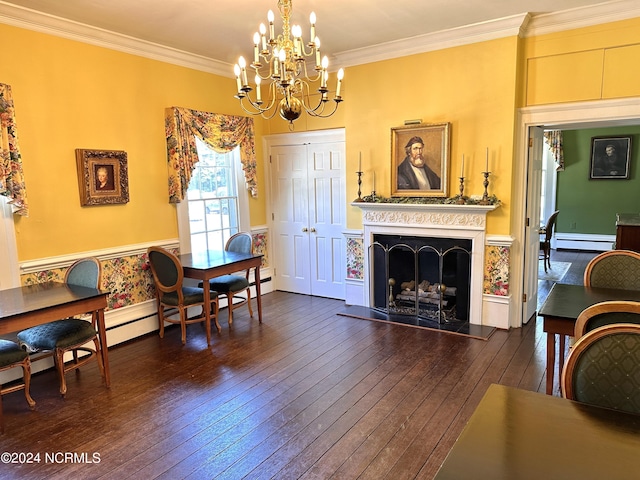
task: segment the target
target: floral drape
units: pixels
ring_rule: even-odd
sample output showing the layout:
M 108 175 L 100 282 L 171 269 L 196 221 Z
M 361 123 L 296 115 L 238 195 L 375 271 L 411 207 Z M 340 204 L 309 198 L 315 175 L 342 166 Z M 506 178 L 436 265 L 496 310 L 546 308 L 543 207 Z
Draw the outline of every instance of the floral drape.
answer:
M 199 160 L 194 136 L 196 136 L 216 151 L 220 153 L 228 153 L 240 144 L 240 156 L 247 188 L 253 197 L 257 197 L 256 164 L 253 119 L 245 117 L 209 113 L 178 107 L 166 108 L 165 119 L 169 181 L 169 203 L 178 203 L 185 198 L 187 190 L 195 164 Z
M 563 139 L 562 130 L 555 130 L 551 131 L 544 131 L 544 137 L 551 150 L 555 160 L 556 165 L 556 171 L 564 171 Z
M 25 182 L 23 174 L 22 163 L 18 142 L 13 100 L 10 85 L 0 84 L 0 194 L 9 198 L 8 203 L 12 205 L 14 213 L 24 216 L 28 216 L 28 209 Z

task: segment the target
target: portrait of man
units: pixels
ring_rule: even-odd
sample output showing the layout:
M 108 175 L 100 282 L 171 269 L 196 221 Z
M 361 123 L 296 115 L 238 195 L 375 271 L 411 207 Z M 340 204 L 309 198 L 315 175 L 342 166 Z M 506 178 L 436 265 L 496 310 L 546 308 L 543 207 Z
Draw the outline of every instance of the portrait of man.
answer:
M 424 190 L 441 189 L 441 179 L 426 163 L 424 156 L 424 142 L 420 136 L 414 136 L 409 140 L 405 146 L 406 157 L 398 167 L 397 182 L 397 188 L 400 190 L 413 189 Z
M 620 138 L 598 138 L 594 137 L 592 140 L 592 158 L 590 176 L 591 179 L 624 179 L 629 178 L 630 137 Z
M 449 149 L 449 124 L 422 124 L 414 127 L 401 127 L 392 129 L 392 196 L 425 196 L 441 197 L 447 195 L 447 172 Z

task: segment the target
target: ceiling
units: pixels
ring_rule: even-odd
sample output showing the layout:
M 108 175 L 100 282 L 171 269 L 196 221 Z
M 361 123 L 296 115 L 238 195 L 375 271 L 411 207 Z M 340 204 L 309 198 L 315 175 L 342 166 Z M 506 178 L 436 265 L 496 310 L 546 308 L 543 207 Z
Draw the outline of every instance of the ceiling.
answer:
M 267 23 L 266 14 L 270 8 L 276 15 L 276 32 L 280 24 L 276 0 L 12 0 L 8 2 L 0 1 L 0 6 L 17 6 L 102 29 L 232 65 L 240 55 L 251 55 L 253 34 L 262 22 Z M 302 25 L 304 38 L 308 39 L 309 12 L 314 11 L 317 16 L 317 33 L 325 53 L 334 55 L 359 49 L 364 49 L 405 39 L 493 21 L 529 12 L 534 18 L 545 14 L 601 4 L 617 4 L 620 0 L 605 2 L 598 0 L 392 0 L 294 0 L 292 22 Z

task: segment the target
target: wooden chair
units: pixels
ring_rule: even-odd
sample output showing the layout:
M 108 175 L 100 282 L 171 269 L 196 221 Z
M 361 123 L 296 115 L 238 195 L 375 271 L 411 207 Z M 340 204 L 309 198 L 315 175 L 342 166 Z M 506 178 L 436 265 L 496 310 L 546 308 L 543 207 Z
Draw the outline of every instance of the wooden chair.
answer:
M 159 325 L 159 335 L 163 339 L 165 322 L 176 324 L 180 324 L 182 344 L 186 344 L 186 325 L 210 320 L 209 312 L 211 311 L 218 331 L 222 330 L 218 322 L 218 292 L 210 290 L 211 305 L 205 307 L 203 288 L 183 286 L 184 274 L 181 262 L 176 255 L 160 247 L 151 246 L 147 251 L 155 285 Z M 198 316 L 188 319 L 187 312 L 188 308 L 202 306 L 202 313 Z M 210 344 L 210 324 L 206 324 L 207 344 Z M 180 319 L 170 318 L 177 310 Z
M 613 324 L 599 327 L 582 336 L 573 346 L 564 366 L 561 379 L 562 394 L 564 398 L 602 407 L 640 414 L 640 324 Z
M 231 325 L 233 321 L 233 311 L 241 305 L 247 304 L 249 312 L 251 318 L 253 318 L 249 279 L 250 269 L 247 269 L 244 275 L 224 275 L 210 280 L 210 289 L 215 291 L 227 298 L 228 306 L 228 324 Z M 226 251 L 245 253 L 253 253 L 253 238 L 249 233 L 243 232 L 239 232 L 229 238 L 225 246 Z M 240 295 L 244 291 L 244 296 Z
M 67 390 L 65 373 L 71 370 L 76 370 L 79 374 L 79 368 L 93 359 L 97 360 L 101 376 L 104 378 L 104 367 L 102 361 L 101 346 L 96 327 L 97 318 L 94 312 L 91 321 L 77 318 L 69 318 L 40 325 L 19 332 L 17 336 L 22 347 L 31 353 L 46 353 L 36 359 L 53 356 L 59 379 L 61 395 L 65 395 Z M 71 289 L 75 286 L 99 289 L 101 282 L 101 264 L 97 258 L 89 257 L 75 262 L 68 269 L 65 275 L 65 282 Z M 65 365 L 64 356 L 70 350 L 73 355 L 73 361 Z M 84 345 L 93 340 L 94 349 Z M 79 359 L 78 352 L 84 352 L 88 354 Z
M 640 324 L 640 302 L 628 301 L 607 301 L 595 304 L 583 310 L 576 320 L 574 331 L 574 337 L 576 340 L 591 331 L 602 326 L 618 323 L 627 323 Z
M 553 232 L 559 212 L 557 209 L 549 218 L 546 223 L 545 227 L 541 228 L 539 233 L 545 237 L 540 240 L 540 249 L 542 253 L 541 260 L 543 260 L 543 266 L 546 273 L 549 266 L 550 267 L 551 240 Z
M 0 372 L 19 366 L 23 368 L 23 379 L 22 383 L 18 383 L 4 388 L 0 385 L 0 433 L 4 433 L 4 423 L 1 396 L 13 392 L 24 389 L 26 401 L 32 410 L 35 406 L 35 402 L 30 395 L 30 387 L 31 371 L 29 354 L 16 343 L 5 339 L 0 339 Z
M 584 277 L 584 285 L 587 286 L 628 290 L 636 290 L 640 291 L 640 253 L 626 250 L 612 250 L 600 254 L 592 259 L 588 264 L 585 270 Z

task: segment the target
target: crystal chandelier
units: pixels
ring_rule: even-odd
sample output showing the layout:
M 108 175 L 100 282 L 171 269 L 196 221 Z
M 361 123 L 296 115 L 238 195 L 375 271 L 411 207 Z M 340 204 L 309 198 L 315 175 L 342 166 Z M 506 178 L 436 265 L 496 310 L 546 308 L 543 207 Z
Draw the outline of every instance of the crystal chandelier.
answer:
M 278 111 L 282 118 L 289 121 L 292 129 L 293 123 L 301 114 L 303 109 L 310 115 L 325 118 L 333 115 L 342 99 L 340 92 L 344 72 L 342 68 L 338 71 L 333 107 L 326 108 L 329 101 L 328 76 L 328 59 L 325 55 L 321 60 L 320 41 L 315 32 L 316 14 L 310 13 L 310 35 L 308 44 L 303 41 L 302 28 L 298 25 L 290 26 L 290 17 L 292 9 L 292 0 L 278 0 L 278 6 L 282 19 L 282 33 L 276 37 L 274 31 L 274 11 L 268 11 L 268 39 L 266 26 L 262 23 L 253 38 L 254 50 L 252 63 L 248 66 L 243 56 L 234 67 L 237 84 L 237 97 L 246 112 L 253 115 L 260 115 L 267 119 L 272 118 Z M 251 94 L 253 87 L 249 85 L 247 77 L 247 66 L 255 70 L 255 93 Z M 266 102 L 263 98 L 261 88 L 262 83 L 266 84 Z M 312 94 L 310 84 L 317 85 L 317 94 Z M 308 67 L 307 58 L 313 66 Z

